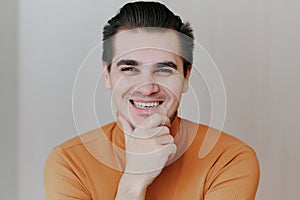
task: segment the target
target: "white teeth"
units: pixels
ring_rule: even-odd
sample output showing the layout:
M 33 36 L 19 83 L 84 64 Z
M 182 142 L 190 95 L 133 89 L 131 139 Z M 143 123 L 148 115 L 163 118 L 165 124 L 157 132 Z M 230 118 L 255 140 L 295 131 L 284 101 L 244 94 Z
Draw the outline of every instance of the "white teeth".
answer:
M 134 105 L 138 108 L 150 108 L 155 107 L 159 105 L 159 102 L 151 102 L 147 103 L 143 102 L 139 102 L 133 101 Z

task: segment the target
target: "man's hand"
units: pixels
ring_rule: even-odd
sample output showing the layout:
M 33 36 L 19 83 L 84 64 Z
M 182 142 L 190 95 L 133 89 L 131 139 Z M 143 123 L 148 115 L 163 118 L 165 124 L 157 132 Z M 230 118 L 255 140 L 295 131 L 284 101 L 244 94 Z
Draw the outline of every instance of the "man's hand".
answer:
M 119 115 L 119 120 L 122 125 L 125 134 L 127 134 L 126 145 L 126 164 L 125 171 L 120 181 L 117 194 L 116 199 L 128 199 L 124 197 L 132 199 L 144 199 L 145 197 L 147 186 L 151 184 L 154 179 L 159 175 L 170 157 L 176 153 L 176 146 L 174 143 L 174 139 L 170 134 L 170 122 L 166 114 L 156 113 L 145 119 L 141 125 L 133 130 L 129 122 L 121 115 Z

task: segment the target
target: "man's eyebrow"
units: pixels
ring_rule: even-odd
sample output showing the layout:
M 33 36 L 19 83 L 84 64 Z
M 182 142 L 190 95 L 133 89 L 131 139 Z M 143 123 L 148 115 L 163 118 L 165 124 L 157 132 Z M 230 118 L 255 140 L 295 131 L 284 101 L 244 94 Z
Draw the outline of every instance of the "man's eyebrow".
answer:
M 128 59 L 129 60 L 123 59 L 125 60 L 121 60 L 117 62 L 117 66 L 123 65 L 138 66 L 139 64 L 136 60 L 132 60 Z
M 155 64 L 156 67 L 170 67 L 177 70 L 177 66 L 174 62 L 170 61 L 165 61 L 167 62 L 160 62 Z

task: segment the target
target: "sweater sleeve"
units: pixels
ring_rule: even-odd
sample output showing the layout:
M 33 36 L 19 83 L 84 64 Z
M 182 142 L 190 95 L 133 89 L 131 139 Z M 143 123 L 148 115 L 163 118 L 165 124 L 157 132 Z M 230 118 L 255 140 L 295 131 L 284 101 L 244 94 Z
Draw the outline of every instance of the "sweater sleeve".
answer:
M 76 171 L 76 167 L 72 166 L 72 162 L 71 161 L 63 150 L 62 148 L 58 147 L 53 150 L 50 154 L 46 162 L 44 172 L 44 184 L 46 196 L 47 200 L 62 200 L 60 199 L 69 200 L 90 200 L 91 198 L 87 190 L 82 183 Z
M 211 175 L 208 181 L 209 186 L 205 195 L 204 199 L 207 200 L 251 200 L 255 199 L 255 196 L 258 185 L 259 179 L 259 166 L 257 158 L 255 153 L 249 146 L 245 146 L 241 149 L 229 148 L 230 150 L 221 155 L 218 159 L 216 163 L 218 163 L 212 169 Z

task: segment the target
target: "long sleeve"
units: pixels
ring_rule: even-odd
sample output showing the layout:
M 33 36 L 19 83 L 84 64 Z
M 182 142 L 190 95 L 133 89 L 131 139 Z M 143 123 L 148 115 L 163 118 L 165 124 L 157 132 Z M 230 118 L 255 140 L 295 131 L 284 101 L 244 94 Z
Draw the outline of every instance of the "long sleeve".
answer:
M 252 148 L 239 140 L 225 133 L 221 134 L 217 143 L 208 155 L 200 159 L 198 152 L 201 148 L 204 136 L 207 133 L 208 127 L 183 120 L 181 120 L 181 130 L 178 141 L 186 143 L 187 137 L 196 126 L 197 133 L 193 139 L 191 144 L 179 158 L 169 165 L 165 167 L 161 174 L 148 186 L 146 199 L 162 199 L 179 200 L 183 199 L 194 200 L 253 200 L 257 189 L 259 178 L 259 167 L 256 155 Z M 113 200 L 116 194 L 119 182 L 123 172 L 119 167 L 118 163 L 122 163 L 124 159 L 123 155 L 115 154 L 113 152 L 112 146 L 106 145 L 105 141 L 110 141 L 117 146 L 124 144 L 123 132 L 113 123 L 100 128 L 83 134 L 63 143 L 54 149 L 50 154 L 46 162 L 44 178 L 45 182 L 45 188 L 47 200 L 86 200 L 97 199 Z M 102 137 L 104 132 L 107 138 Z

